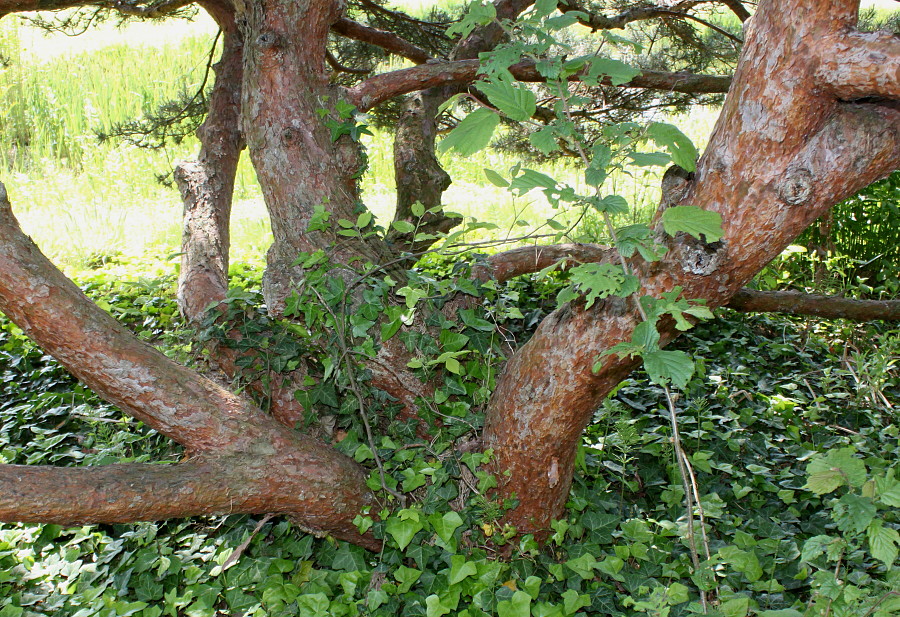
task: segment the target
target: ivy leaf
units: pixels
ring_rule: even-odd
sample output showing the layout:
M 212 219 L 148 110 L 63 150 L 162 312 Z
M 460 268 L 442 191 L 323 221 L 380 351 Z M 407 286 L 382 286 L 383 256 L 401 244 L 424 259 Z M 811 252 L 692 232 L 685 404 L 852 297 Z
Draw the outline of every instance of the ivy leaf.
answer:
M 415 517 L 403 518 L 399 517 L 407 510 L 401 510 L 398 516 L 393 516 L 388 519 L 385 529 L 393 538 L 396 542 L 400 550 L 404 550 L 409 544 L 417 532 L 423 529 L 423 525 L 418 519 L 418 513 Z
M 890 569 L 896 560 L 898 555 L 898 545 L 900 545 L 900 534 L 894 529 L 884 527 L 881 519 L 875 519 L 869 526 L 866 531 L 869 546 L 872 556 L 881 561 Z
M 568 560 L 564 565 L 585 580 L 594 578 L 593 570 L 598 568 L 599 563 L 591 553 L 583 553 L 582 555 L 574 559 Z
M 689 138 L 674 125 L 664 123 L 652 122 L 647 129 L 647 135 L 659 145 L 667 150 L 674 163 L 688 172 L 694 172 L 696 168 L 696 161 L 698 157 L 698 151 Z
M 435 513 L 429 517 L 429 521 L 438 537 L 445 545 L 449 549 L 455 551 L 455 542 L 454 531 L 464 524 L 460 515 L 453 510 L 442 515 Z
M 453 555 L 451 558 L 451 567 L 448 580 L 451 585 L 458 583 L 468 577 L 477 575 L 477 567 L 475 563 L 467 561 L 465 556 L 461 555 Z
M 437 150 L 444 152 L 454 148 L 462 156 L 470 156 L 485 147 L 489 144 L 494 131 L 500 120 L 499 115 L 488 109 L 481 108 L 471 113 L 456 126 L 440 143 Z
M 851 448 L 841 448 L 828 451 L 824 456 L 820 455 L 810 461 L 806 469 L 808 477 L 805 487 L 818 495 L 827 494 L 846 484 L 856 487 L 860 486 L 865 482 L 866 474 L 865 464 L 859 459 L 854 457 L 855 449 Z
M 670 383 L 678 388 L 684 388 L 694 373 L 694 363 L 686 353 L 681 351 L 672 351 L 660 350 L 643 354 L 644 367 L 653 382 L 657 384 L 662 385 Z
M 439 337 L 440 343 L 445 351 L 454 352 L 460 351 L 462 349 L 467 345 L 470 339 L 469 337 L 463 334 L 454 332 L 450 330 L 441 330 Z
M 668 235 L 674 236 L 679 232 L 685 232 L 697 239 L 702 241 L 701 234 L 705 237 L 707 243 L 719 241 L 723 236 L 721 213 L 704 210 L 696 206 L 673 206 L 664 210 L 662 216 L 663 227 Z
M 515 591 L 510 600 L 504 600 L 497 603 L 497 613 L 498 617 L 530 617 L 531 613 L 531 603 L 532 599 L 530 595 L 523 591 Z
M 478 82 L 475 86 L 486 95 L 491 103 L 510 119 L 520 122 L 527 120 L 536 112 L 536 98 L 533 92 L 524 86 L 515 84 L 508 79 L 500 79 L 489 82 Z
M 398 590 L 399 593 L 407 593 L 415 582 L 420 578 L 422 571 L 417 569 L 412 568 L 401 565 L 397 569 L 394 574 L 395 579 L 400 583 Z
M 763 571 L 757 556 L 753 550 L 745 551 L 733 546 L 725 546 L 719 550 L 719 554 L 722 558 L 724 563 L 728 564 L 736 571 L 743 573 L 750 582 L 755 582 L 761 578 Z

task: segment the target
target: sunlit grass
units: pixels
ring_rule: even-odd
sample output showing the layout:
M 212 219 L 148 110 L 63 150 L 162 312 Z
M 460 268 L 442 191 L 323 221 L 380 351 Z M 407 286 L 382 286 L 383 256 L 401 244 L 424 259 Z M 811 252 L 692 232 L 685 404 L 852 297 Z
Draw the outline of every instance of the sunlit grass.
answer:
M 0 73 L 0 179 L 6 184 L 23 227 L 54 260 L 76 270 L 112 257 L 151 254 L 164 258 L 179 251 L 182 205 L 176 189 L 159 184 L 156 176 L 170 173 L 177 160 L 195 157 L 198 145 L 193 137 L 167 149 L 147 150 L 113 142 L 97 143 L 96 132 L 109 130 L 112 125 L 135 118 L 183 90 L 192 91 L 200 86 L 215 28 L 203 18 L 195 26 L 137 24 L 124 33 L 111 28 L 60 43 L 58 38 L 47 39 L 10 19 L 0 21 L 0 51 L 9 63 Z M 519 198 L 485 181 L 484 168 L 504 174 L 519 160 L 507 154 L 485 150 L 467 158 L 445 156 L 441 161 L 454 181 L 443 200 L 448 210 L 497 224 L 500 236 L 516 237 L 554 216 L 571 223 L 579 214 L 556 212 L 537 190 Z M 261 257 L 271 241 L 270 228 L 255 175 L 245 155 L 239 168 L 232 221 L 232 260 Z M 390 222 L 395 204 L 391 135 L 380 131 L 366 141 L 371 167 L 363 182 L 363 199 L 384 226 Z M 658 200 L 658 174 L 637 170 L 634 175 L 622 174 L 612 177 L 603 190 L 624 195 L 633 206 L 634 214 L 621 220 L 622 224 L 648 218 Z M 696 112 L 676 122 L 694 139 L 702 144 L 711 127 L 715 112 Z M 586 191 L 579 171 L 571 165 L 559 163 L 540 167 L 546 173 Z M 603 236 L 605 232 L 597 221 L 588 216 L 578 228 L 580 234 Z M 140 44 L 125 45 L 122 37 Z M 416 4 L 423 12 L 431 5 Z

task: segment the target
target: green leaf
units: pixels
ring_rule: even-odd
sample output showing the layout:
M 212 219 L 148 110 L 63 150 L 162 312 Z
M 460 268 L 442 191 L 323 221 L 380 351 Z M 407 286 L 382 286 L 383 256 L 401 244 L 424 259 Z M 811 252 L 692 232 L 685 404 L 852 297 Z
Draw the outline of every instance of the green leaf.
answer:
M 513 178 L 509 188 L 512 191 L 517 191 L 520 196 L 535 188 L 555 190 L 557 184 L 556 180 L 545 174 L 531 169 L 524 169 L 521 174 Z
M 895 529 L 884 527 L 881 519 L 875 519 L 866 531 L 867 538 L 872 556 L 881 561 L 890 569 L 896 560 L 898 555 L 898 545 L 900 545 L 900 535 Z
M 451 612 L 453 607 L 445 605 L 441 600 L 437 594 L 431 594 L 426 599 L 426 617 L 440 617 Z
M 531 609 L 531 603 L 532 599 L 530 595 L 523 591 L 515 591 L 511 599 L 501 601 L 497 603 L 497 613 L 498 617 L 530 617 Z
M 410 589 L 418 580 L 422 574 L 422 571 L 417 569 L 412 568 L 401 565 L 397 569 L 394 574 L 395 579 L 400 583 L 398 590 L 399 593 L 407 593 Z
M 647 129 L 647 135 L 660 146 L 666 148 L 674 163 L 689 172 L 694 172 L 696 168 L 696 161 L 698 157 L 698 152 L 690 139 L 686 136 L 674 125 L 664 123 L 652 122 Z
M 491 169 L 485 168 L 483 170 L 485 175 L 489 182 L 498 187 L 505 188 L 509 186 L 509 182 L 499 174 Z
M 441 330 L 439 337 L 440 342 L 442 347 L 445 351 L 454 352 L 462 350 L 469 342 L 470 338 L 466 335 L 448 330 Z
M 623 214 L 628 212 L 628 202 L 624 197 L 617 195 L 609 195 L 600 199 L 593 199 L 589 201 L 597 212 L 613 214 Z
M 722 603 L 720 609 L 725 617 L 745 617 L 748 615 L 750 607 L 750 598 L 746 596 L 737 596 L 739 597 L 734 597 Z
M 534 132 L 529 135 L 529 142 L 544 155 L 548 155 L 559 149 L 554 132 L 553 128 L 548 126 Z
M 451 558 L 451 567 L 448 580 L 451 585 L 458 583 L 468 577 L 477 575 L 477 567 L 475 563 L 467 561 L 464 555 L 453 555 Z
M 474 85 L 488 97 L 489 101 L 504 114 L 512 120 L 520 122 L 530 119 L 536 110 L 536 98 L 532 91 L 523 85 L 511 81 L 507 79 L 497 79 L 499 80 L 478 82 Z
M 421 202 L 417 201 L 412 204 L 411 209 L 412 214 L 417 217 L 421 218 L 425 213 L 425 207 Z
M 718 550 L 719 554 L 725 564 L 729 565 L 736 571 L 743 573 L 750 582 L 755 582 L 761 578 L 763 571 L 759 561 L 755 553 L 752 549 L 747 551 L 741 550 L 734 546 L 726 546 Z
M 488 109 L 481 108 L 471 113 L 456 126 L 440 143 L 437 150 L 444 152 L 454 148 L 461 156 L 470 156 L 488 145 L 500 120 L 499 115 Z
M 893 470 L 888 470 L 883 477 L 876 477 L 875 480 L 878 500 L 886 506 L 900 508 L 900 481 L 896 480 Z
M 866 468 L 864 463 L 853 455 L 857 452 L 852 448 L 843 448 L 829 450 L 824 456 L 820 455 L 810 461 L 806 469 L 808 477 L 805 487 L 815 493 L 820 495 L 829 493 L 846 484 L 855 487 L 859 487 L 865 482 L 866 474 Z
M 842 532 L 862 533 L 870 524 L 876 515 L 876 507 L 871 499 L 853 493 L 849 493 L 842 496 L 835 505 L 831 515 Z
M 643 354 L 644 366 L 652 382 L 662 385 L 670 383 L 677 388 L 684 388 L 690 380 L 694 372 L 694 363 L 686 353 L 681 351 L 672 351 L 660 350 Z
M 466 38 L 478 25 L 486 25 L 492 22 L 496 17 L 496 9 L 491 2 L 483 3 L 479 0 L 474 0 L 469 6 L 466 14 L 464 18 L 447 29 L 446 33 L 449 37 L 459 35 L 460 38 Z
M 566 561 L 564 565 L 583 579 L 591 579 L 594 577 L 593 570 L 598 568 L 599 562 L 589 553 L 584 553 L 577 558 Z
M 456 529 L 463 525 L 463 521 L 460 515 L 453 510 L 442 515 L 435 513 L 430 516 L 429 520 L 436 534 L 445 545 L 455 547 L 454 536 Z
M 619 60 L 604 58 L 593 56 L 588 60 L 589 64 L 587 75 L 583 77 L 583 81 L 588 85 L 597 85 L 599 79 L 603 76 L 609 77 L 610 81 L 613 85 L 621 85 L 630 81 L 641 74 L 640 70 L 625 63 Z
M 411 223 L 407 221 L 402 220 L 392 221 L 392 227 L 396 230 L 401 233 L 411 233 L 415 231 L 416 227 Z
M 591 605 L 591 600 L 589 595 L 585 594 L 579 594 L 575 589 L 569 589 L 562 593 L 563 603 L 563 610 L 566 615 L 572 615 L 580 609 Z
M 632 152 L 627 155 L 631 158 L 634 165 L 642 167 L 657 166 L 667 166 L 672 160 L 668 154 L 659 152 L 650 153 Z
M 371 211 L 366 211 L 361 213 L 360 213 L 357 219 L 356 227 L 360 229 L 366 228 L 373 219 L 373 215 Z
M 686 232 L 698 240 L 702 240 L 701 235 L 705 236 L 707 243 L 716 242 L 723 237 L 721 213 L 704 210 L 695 206 L 673 206 L 664 210 L 662 216 L 663 227 L 668 235 L 674 236 L 679 232 Z
M 423 529 L 423 525 L 418 519 L 418 512 L 414 517 L 403 519 L 398 515 L 410 511 L 401 510 L 399 514 L 389 518 L 386 524 L 385 530 L 391 535 L 396 542 L 400 550 L 404 550 L 409 544 L 417 532 Z

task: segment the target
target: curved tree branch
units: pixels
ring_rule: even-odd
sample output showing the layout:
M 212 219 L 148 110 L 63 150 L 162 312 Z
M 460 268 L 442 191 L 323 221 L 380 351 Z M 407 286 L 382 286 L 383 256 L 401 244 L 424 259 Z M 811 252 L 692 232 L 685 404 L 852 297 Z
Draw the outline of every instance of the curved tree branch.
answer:
M 408 59 L 418 64 L 425 63 L 433 58 L 429 53 L 398 35 L 362 24 L 347 18 L 343 17 L 332 25 L 332 31 L 342 36 L 377 46 L 391 53 Z
M 127 413 L 194 451 L 241 450 L 254 440 L 271 433 L 279 425 L 246 400 L 231 393 L 214 383 L 175 363 L 158 351 L 134 337 L 128 330 L 90 300 L 48 260 L 21 230 L 13 214 L 4 185 L 0 184 L 0 310 L 72 373 L 105 399 L 119 406 Z
M 900 56 L 900 36 L 887 32 L 868 33 L 854 31 L 838 33 L 815 42 L 815 52 L 820 62 L 816 76 L 819 83 L 826 87 L 839 99 L 852 100 L 870 97 L 900 100 L 900 70 L 897 65 L 897 60 Z
M 470 83 L 477 79 L 480 65 L 478 60 L 460 60 L 423 65 L 389 72 L 372 77 L 347 91 L 348 100 L 362 110 L 367 110 L 394 97 L 416 91 L 445 85 Z M 694 94 L 727 93 L 732 77 L 644 70 L 642 74 L 620 86 L 624 88 L 642 88 Z M 517 80 L 528 82 L 540 82 L 545 81 L 531 62 L 523 62 L 510 67 L 510 71 Z M 607 78 L 600 82 L 604 85 L 613 85 Z M 579 80 L 578 74 L 570 79 Z

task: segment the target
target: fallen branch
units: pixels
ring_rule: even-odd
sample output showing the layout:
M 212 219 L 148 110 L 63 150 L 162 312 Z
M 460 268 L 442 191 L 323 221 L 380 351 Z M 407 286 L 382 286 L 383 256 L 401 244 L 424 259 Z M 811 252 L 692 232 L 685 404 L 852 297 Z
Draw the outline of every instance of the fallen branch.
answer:
M 731 309 L 743 312 L 777 312 L 795 315 L 807 315 L 833 319 L 847 319 L 857 321 L 871 321 L 875 320 L 900 321 L 900 300 L 883 301 L 879 300 L 861 300 L 836 296 L 815 295 L 789 291 L 758 291 L 744 288 L 735 294 L 726 306 Z

